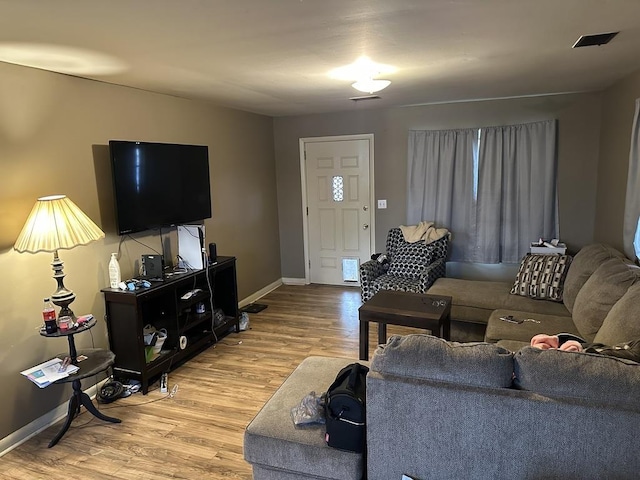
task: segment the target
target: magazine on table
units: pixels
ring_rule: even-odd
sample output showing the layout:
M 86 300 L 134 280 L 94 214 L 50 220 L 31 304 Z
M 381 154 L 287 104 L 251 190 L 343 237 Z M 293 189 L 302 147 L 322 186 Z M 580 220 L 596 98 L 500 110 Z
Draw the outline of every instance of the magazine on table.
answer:
M 48 361 L 21 372 L 19 372 L 30 380 L 40 388 L 44 388 L 58 380 L 65 378 L 79 370 L 78 366 L 68 363 L 68 359 L 54 358 Z

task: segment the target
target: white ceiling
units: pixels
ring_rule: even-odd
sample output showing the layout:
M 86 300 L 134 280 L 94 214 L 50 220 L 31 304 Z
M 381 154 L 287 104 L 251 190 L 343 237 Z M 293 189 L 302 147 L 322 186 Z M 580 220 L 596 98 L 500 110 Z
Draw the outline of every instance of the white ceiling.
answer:
M 121 73 L 78 74 L 78 76 L 192 99 L 205 100 L 240 109 L 275 116 L 370 108 L 595 90 L 603 88 L 640 68 L 640 0 L 179 0 L 0 0 L 0 47 L 6 43 L 26 42 L 87 49 L 112 56 L 127 66 Z M 355 103 L 348 98 L 359 95 L 348 82 L 329 78 L 327 73 L 332 69 L 352 62 L 362 55 L 397 68 L 397 73 L 386 76 L 393 84 L 379 94 L 382 100 Z M 620 31 L 609 45 L 571 49 L 580 35 Z

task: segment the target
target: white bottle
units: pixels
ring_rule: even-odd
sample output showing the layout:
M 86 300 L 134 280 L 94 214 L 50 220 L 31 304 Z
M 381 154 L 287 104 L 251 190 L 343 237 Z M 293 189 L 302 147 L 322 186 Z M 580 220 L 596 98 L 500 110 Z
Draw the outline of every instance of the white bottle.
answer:
M 120 267 L 118 262 L 116 253 L 112 253 L 111 258 L 109 263 L 109 267 L 110 287 L 116 289 L 118 288 L 121 281 L 121 274 Z

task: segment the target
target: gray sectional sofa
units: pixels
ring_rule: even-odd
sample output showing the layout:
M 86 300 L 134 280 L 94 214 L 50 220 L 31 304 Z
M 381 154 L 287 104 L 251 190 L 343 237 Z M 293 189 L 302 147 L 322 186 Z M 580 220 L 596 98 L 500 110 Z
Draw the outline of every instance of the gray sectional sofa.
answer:
M 386 344 L 378 347 L 372 359 L 367 380 L 367 456 L 333 449 L 324 444 L 324 426 L 295 428 L 290 411 L 309 391 L 322 392 L 341 368 L 354 360 L 326 357 L 309 357 L 300 364 L 246 428 L 243 455 L 252 464 L 254 480 L 361 480 L 366 470 L 368 480 L 401 480 L 403 473 L 418 480 L 477 479 L 636 479 L 640 470 L 640 457 L 637 452 L 640 417 L 640 363 L 602 355 L 525 347 L 515 353 L 496 344 L 451 342 L 429 335 L 393 336 Z
M 557 301 L 534 299 L 510 293 L 514 283 L 483 282 L 440 278 L 428 292 L 453 297 L 451 315 L 461 335 L 481 337 L 479 342 L 451 342 L 429 335 L 395 336 L 375 351 L 367 378 L 367 455 L 330 449 L 324 442 L 324 427 L 295 428 L 289 412 L 309 391 L 323 392 L 343 366 L 355 360 L 325 357 L 309 357 L 302 362 L 245 429 L 244 458 L 253 465 L 254 480 L 316 479 L 361 480 L 366 471 L 368 480 L 401 479 L 403 474 L 419 480 L 436 479 L 635 479 L 640 477 L 640 457 L 637 452 L 640 423 L 640 363 L 593 353 L 530 348 L 530 338 L 539 333 L 575 333 L 589 342 L 613 344 L 640 339 L 640 269 L 612 247 L 598 244 L 585 247 L 573 258 L 564 277 L 551 290 Z M 504 315 L 533 320 L 517 324 L 499 320 Z
M 462 341 L 484 341 L 497 343 L 514 351 L 529 343 L 531 337 L 538 333 L 554 334 L 562 332 L 572 333 L 580 336 L 588 342 L 597 342 L 611 345 L 640 338 L 640 268 L 614 248 L 601 244 L 593 244 L 583 248 L 576 254 L 568 267 L 560 301 L 534 299 L 510 293 L 514 282 L 497 282 L 439 278 L 427 293 L 452 296 L 452 339 Z M 508 315 L 518 318 L 535 320 L 516 324 L 504 322 L 499 319 Z
M 410 335 L 405 337 L 394 336 L 374 354 L 367 380 L 367 404 L 368 480 L 400 479 L 403 473 L 417 479 L 634 479 L 639 477 L 640 458 L 637 454 L 637 432 L 640 425 L 640 363 L 594 354 L 538 349 L 526 347 L 514 353 L 495 344 L 479 343 L 454 343 L 426 335 Z

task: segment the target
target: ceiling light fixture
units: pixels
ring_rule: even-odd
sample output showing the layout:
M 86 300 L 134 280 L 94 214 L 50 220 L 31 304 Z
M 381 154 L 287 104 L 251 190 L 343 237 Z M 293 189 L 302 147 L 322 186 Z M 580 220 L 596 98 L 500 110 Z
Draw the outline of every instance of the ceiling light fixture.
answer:
M 361 92 L 371 94 L 380 91 L 389 86 L 391 82 L 389 80 L 373 79 L 369 78 L 360 80 L 359 80 L 352 84 L 352 87 Z
M 372 93 L 377 92 L 389 86 L 391 82 L 388 80 L 377 79 L 373 77 L 389 74 L 396 72 L 396 68 L 390 65 L 381 64 L 374 62 L 366 56 L 362 56 L 352 63 L 329 71 L 329 76 L 333 79 L 354 81 L 352 87 L 364 93 Z
M 374 62 L 366 56 L 362 56 L 352 63 L 332 70 L 329 73 L 329 77 L 340 80 L 353 80 L 353 81 L 365 78 L 372 78 L 379 75 L 383 75 L 395 73 L 397 69 L 391 65 L 381 64 Z

